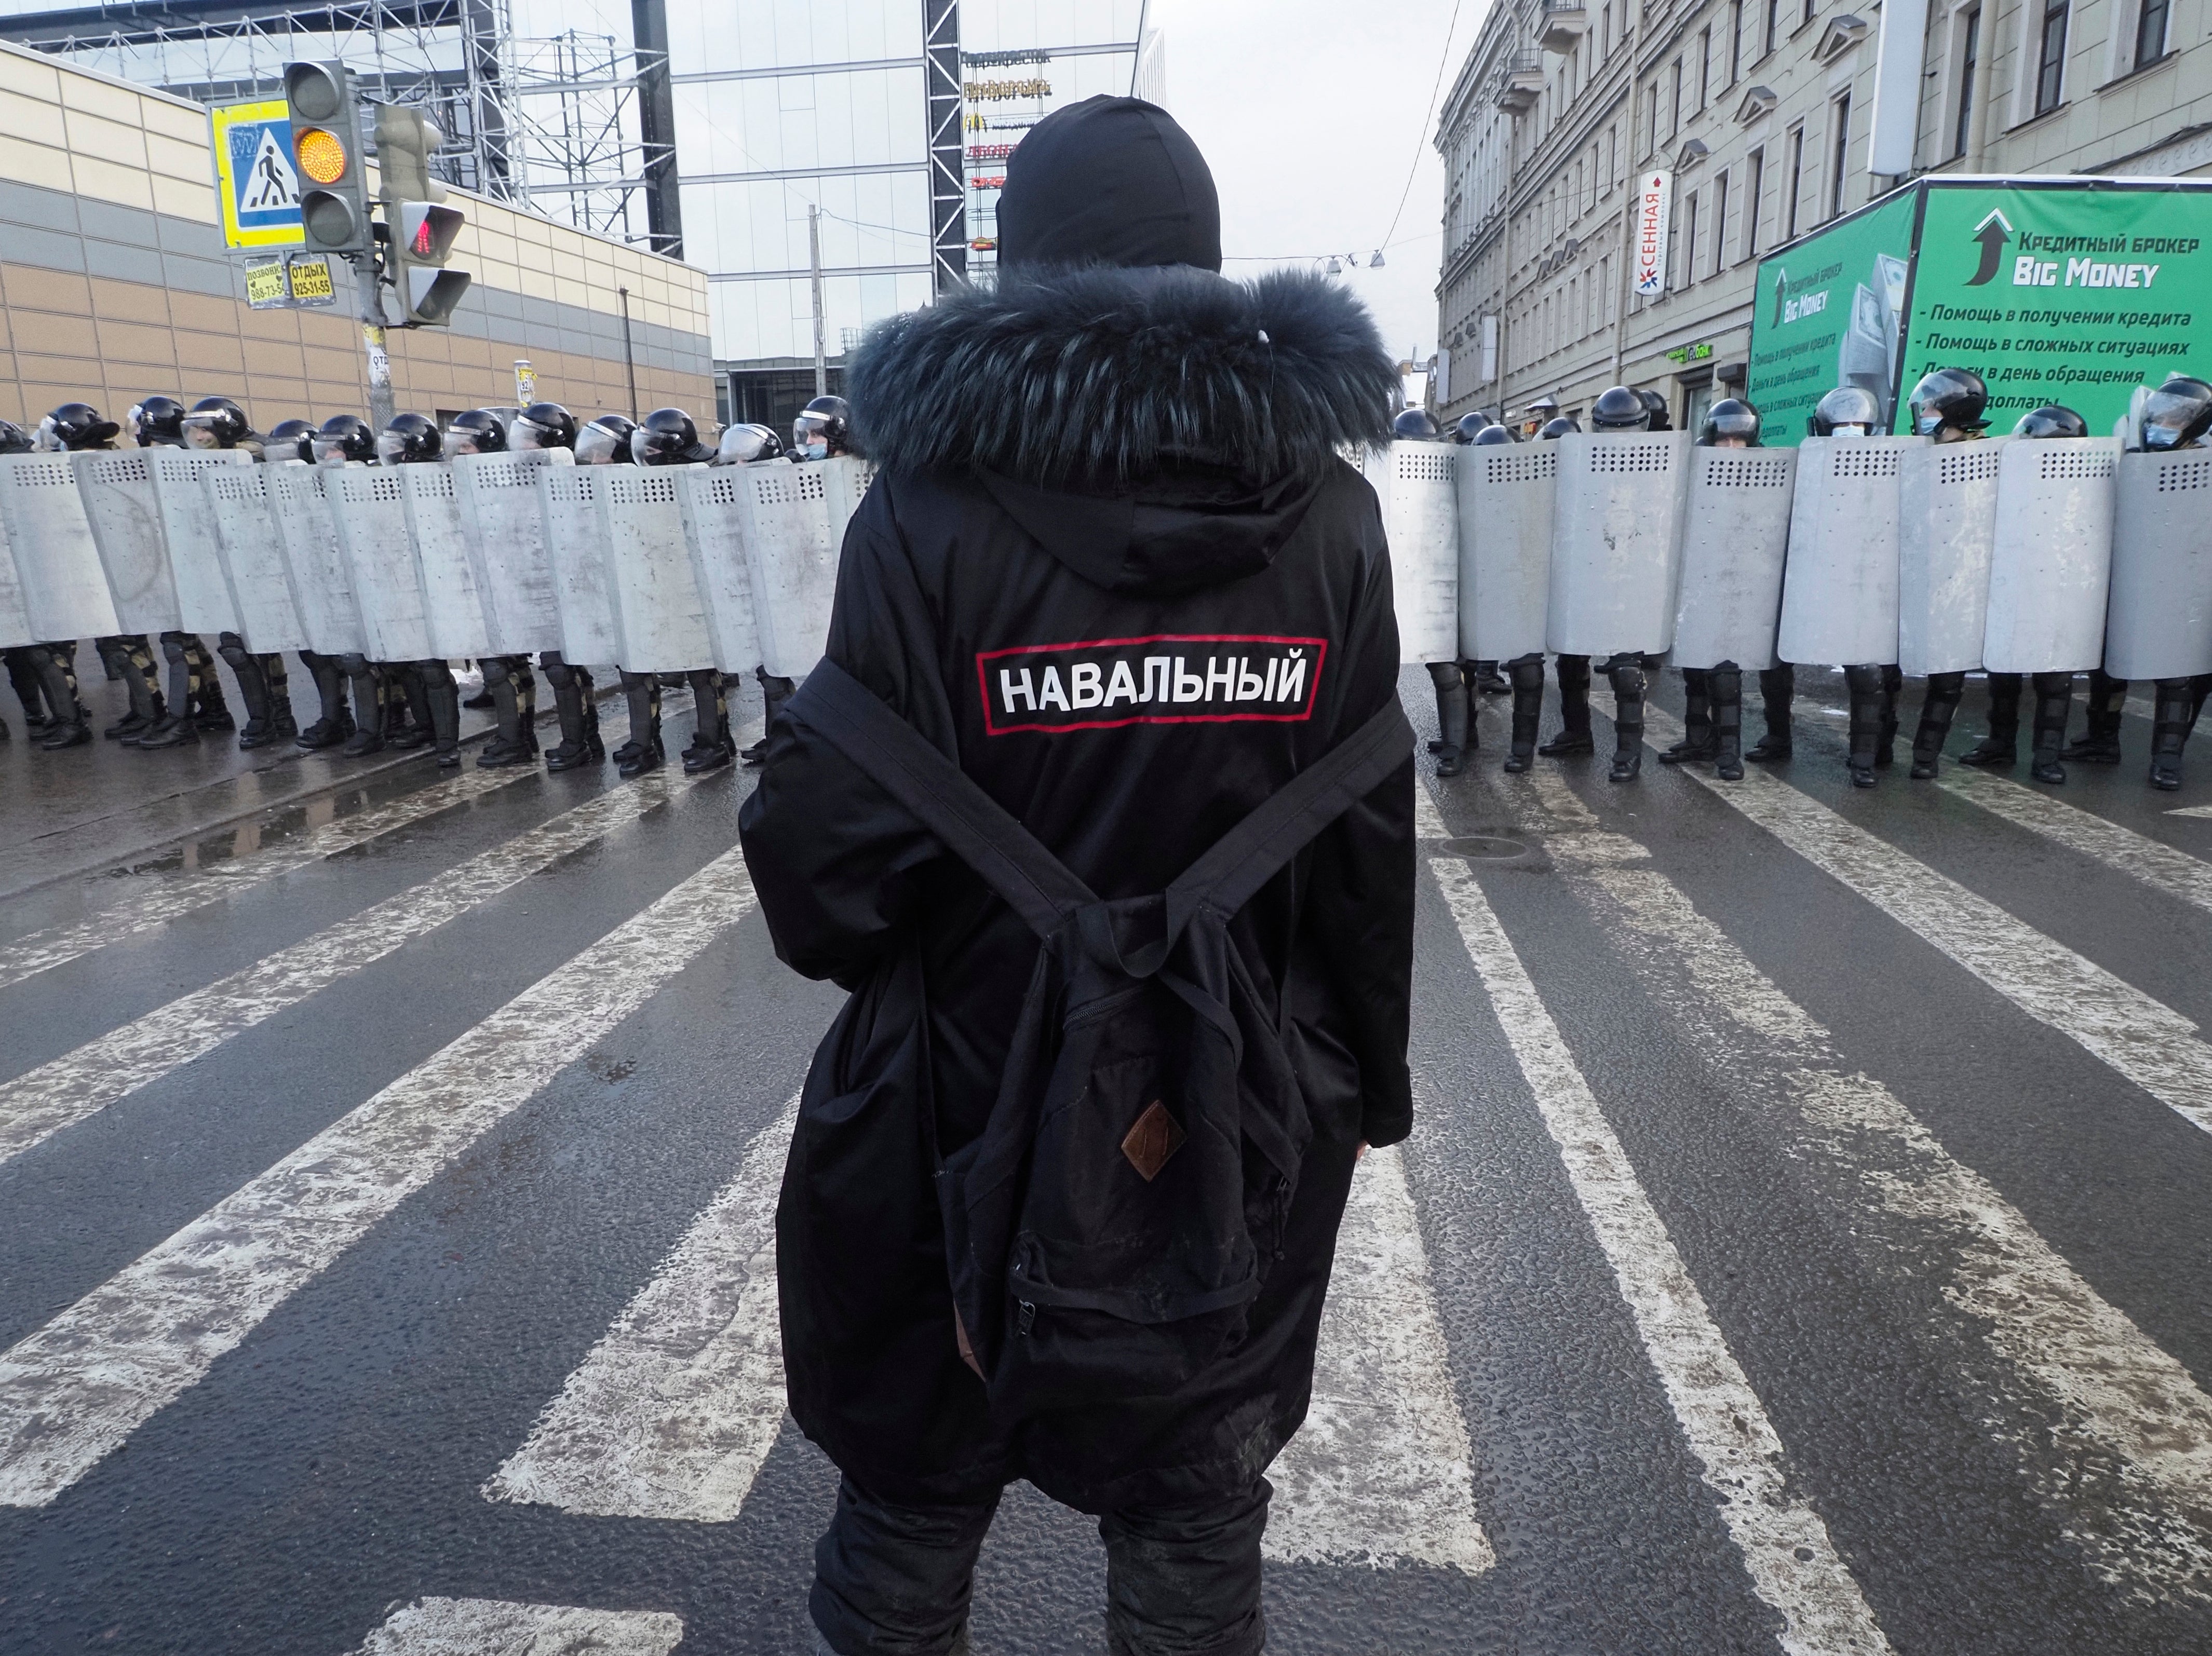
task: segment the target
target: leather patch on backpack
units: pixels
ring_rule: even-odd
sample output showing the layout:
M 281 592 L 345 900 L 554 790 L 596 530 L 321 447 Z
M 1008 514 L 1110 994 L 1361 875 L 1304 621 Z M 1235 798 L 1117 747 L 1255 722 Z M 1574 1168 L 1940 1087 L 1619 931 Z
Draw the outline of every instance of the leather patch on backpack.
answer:
M 1159 1100 L 1154 1100 L 1139 1116 L 1121 1143 L 1121 1150 L 1133 1167 L 1148 1183 L 1152 1181 L 1185 1141 L 1188 1135 Z

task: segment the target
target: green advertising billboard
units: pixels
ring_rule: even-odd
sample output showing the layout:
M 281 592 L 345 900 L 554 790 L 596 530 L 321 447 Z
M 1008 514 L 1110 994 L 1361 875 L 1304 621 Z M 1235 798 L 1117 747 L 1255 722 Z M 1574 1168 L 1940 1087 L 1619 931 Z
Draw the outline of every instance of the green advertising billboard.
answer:
M 2096 433 L 2110 432 L 2137 385 L 2158 384 L 2172 373 L 2212 373 L 2212 189 L 2175 185 L 2024 179 L 1918 183 L 1761 261 L 1747 392 L 1765 416 L 1770 443 L 1796 443 L 1813 405 L 1833 385 L 1858 382 L 1879 391 L 1899 430 L 1908 416 L 1902 400 L 1919 377 L 1940 366 L 1972 368 L 1989 383 L 1991 428 L 2006 431 L 2022 411 L 2052 402 L 2075 409 Z

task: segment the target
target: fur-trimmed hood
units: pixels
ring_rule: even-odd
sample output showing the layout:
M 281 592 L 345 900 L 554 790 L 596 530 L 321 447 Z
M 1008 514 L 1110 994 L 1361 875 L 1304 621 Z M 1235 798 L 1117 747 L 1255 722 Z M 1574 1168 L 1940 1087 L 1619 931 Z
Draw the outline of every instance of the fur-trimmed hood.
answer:
M 1189 267 L 1004 271 L 995 288 L 970 289 L 873 328 L 852 362 L 848 382 L 859 447 L 890 471 L 992 473 L 1032 487 L 1116 489 L 1191 462 L 1229 470 L 1253 484 L 1323 473 L 1345 446 L 1386 443 L 1395 370 L 1364 306 L 1341 288 L 1311 273 L 1273 273 L 1244 283 Z

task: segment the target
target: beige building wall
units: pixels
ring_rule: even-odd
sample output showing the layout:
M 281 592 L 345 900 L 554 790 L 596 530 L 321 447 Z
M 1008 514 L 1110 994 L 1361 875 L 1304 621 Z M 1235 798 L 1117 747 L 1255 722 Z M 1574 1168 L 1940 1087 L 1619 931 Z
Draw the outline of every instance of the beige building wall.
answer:
M 205 109 L 164 94 L 70 68 L 26 49 L 0 45 L 0 418 L 33 422 L 61 401 L 88 400 L 113 416 L 146 394 L 235 397 L 262 430 L 283 419 L 367 412 L 366 367 L 351 280 L 340 265 L 335 309 L 251 311 L 244 301 L 243 264 L 222 249 Z M 704 271 L 454 191 L 468 217 L 452 261 L 474 277 L 450 328 L 389 331 L 396 405 L 429 413 L 514 400 L 514 359 L 527 358 L 536 370 L 538 396 L 566 403 L 582 415 L 633 409 L 629 381 L 634 361 L 638 410 L 676 403 L 710 424 L 715 408 Z

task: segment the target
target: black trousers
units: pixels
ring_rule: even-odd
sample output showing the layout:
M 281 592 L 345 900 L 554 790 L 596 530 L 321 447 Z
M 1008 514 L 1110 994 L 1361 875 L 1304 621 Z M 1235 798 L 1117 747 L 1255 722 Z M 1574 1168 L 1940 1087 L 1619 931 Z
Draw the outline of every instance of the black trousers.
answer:
M 967 1648 L 964 1638 L 975 1562 L 1000 1495 L 993 1489 L 970 1502 L 921 1507 L 896 1506 L 872 1496 L 848 1478 L 842 1482 L 835 1518 L 816 1550 L 817 1574 L 809 1604 L 815 1626 L 835 1656 L 945 1656 Z M 1107 1627 L 1111 1656 L 1254 1656 L 1264 1647 L 1261 1545 L 1272 1489 L 1263 1477 L 1242 1496 L 1199 1505 L 1111 1513 L 1098 1520 L 1108 1556 Z

